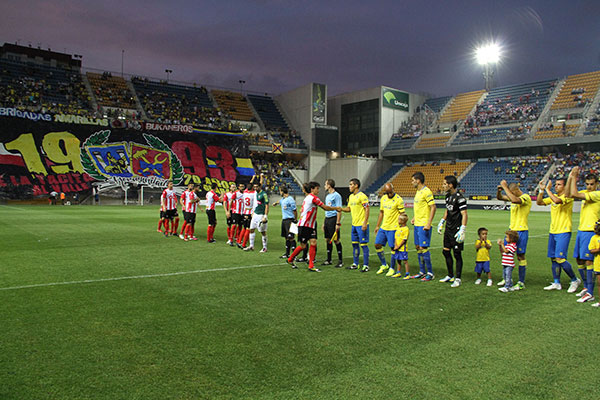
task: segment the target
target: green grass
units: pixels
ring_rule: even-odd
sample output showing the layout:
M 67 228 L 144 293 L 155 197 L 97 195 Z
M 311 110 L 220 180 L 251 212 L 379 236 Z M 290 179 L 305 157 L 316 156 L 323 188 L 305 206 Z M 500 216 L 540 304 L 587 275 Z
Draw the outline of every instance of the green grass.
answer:
M 508 224 L 508 212 L 470 211 L 463 285 L 458 290 L 437 282 L 400 281 L 375 275 L 326 267 L 320 275 L 290 269 L 277 258 L 283 251 L 283 241 L 279 236 L 279 208 L 270 217 L 269 254 L 245 253 L 225 245 L 224 214 L 219 210 L 216 243 L 186 242 L 156 234 L 157 207 L 0 207 L 0 399 L 204 399 L 227 398 L 266 399 L 373 399 L 377 398 L 446 399 L 598 399 L 596 345 L 600 314 L 588 304 L 579 304 L 566 291 L 545 293 L 542 289 L 551 280 L 550 265 L 545 256 L 549 213 L 531 213 L 526 291 L 502 294 L 494 287 L 474 286 L 474 244 L 478 226 L 488 226 L 491 241 L 501 237 Z M 432 255 L 437 279 L 445 275 L 440 236 L 434 233 Z M 492 247 L 492 271 L 495 281 L 501 279 L 497 246 Z M 349 223 L 346 217 L 343 236 L 346 261 L 350 264 Z M 199 214 L 196 233 L 205 239 L 206 216 Z M 413 273 L 418 269 L 415 252 L 408 253 Z M 317 257 L 323 260 L 325 246 L 321 237 Z M 14 287 L 64 282 L 69 284 L 20 288 Z M 374 250 L 371 265 L 378 266 Z M 137 279 L 104 280 L 133 276 Z

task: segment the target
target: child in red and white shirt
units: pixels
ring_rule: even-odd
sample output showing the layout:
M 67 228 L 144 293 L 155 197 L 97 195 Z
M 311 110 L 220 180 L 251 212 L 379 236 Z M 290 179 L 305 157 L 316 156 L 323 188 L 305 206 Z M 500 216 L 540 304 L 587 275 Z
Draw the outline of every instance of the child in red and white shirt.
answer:
M 503 268 L 503 276 L 505 284 L 498 290 L 505 293 L 514 290 L 512 286 L 512 272 L 515 265 L 514 258 L 516 254 L 518 239 L 519 241 L 519 235 L 517 231 L 509 230 L 505 232 L 506 235 L 504 241 L 502 239 L 498 239 L 499 248 L 502 253 L 502 257 L 501 260 Z

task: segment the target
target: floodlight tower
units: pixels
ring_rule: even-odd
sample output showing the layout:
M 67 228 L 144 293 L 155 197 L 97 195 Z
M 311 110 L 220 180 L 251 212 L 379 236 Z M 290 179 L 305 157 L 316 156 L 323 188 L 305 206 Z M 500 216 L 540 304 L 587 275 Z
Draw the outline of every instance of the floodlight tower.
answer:
M 476 58 L 478 63 L 483 66 L 483 75 L 485 82 L 485 88 L 488 92 L 492 87 L 493 78 L 495 70 L 495 65 L 499 62 L 500 58 L 500 49 L 497 44 L 491 43 L 492 44 L 485 45 L 481 47 L 476 50 Z

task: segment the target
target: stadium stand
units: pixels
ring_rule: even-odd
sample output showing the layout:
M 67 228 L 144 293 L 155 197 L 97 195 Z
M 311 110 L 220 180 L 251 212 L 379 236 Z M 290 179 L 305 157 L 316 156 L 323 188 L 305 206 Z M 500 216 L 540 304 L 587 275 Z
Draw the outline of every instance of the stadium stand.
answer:
M 412 147 L 419 138 L 419 136 L 412 136 L 394 135 L 391 139 L 386 148 L 386 150 L 408 149 Z
M 404 164 L 395 164 L 382 175 L 363 192 L 367 194 L 375 193 L 397 173 L 404 167 Z
M 290 130 L 287 124 L 272 98 L 267 96 L 264 96 L 248 94 L 247 97 L 265 126 L 266 130 L 281 131 L 288 131 Z
M 536 186 L 543 177 L 552 162 L 551 157 L 544 157 L 539 156 L 520 157 L 516 157 L 509 159 L 479 159 L 464 177 L 460 181 L 460 187 L 469 195 L 488 195 L 495 199 L 496 195 L 497 187 L 502 179 L 508 182 L 518 182 L 524 192 L 533 192 Z
M 600 86 L 600 70 L 592 72 L 568 76 L 563 85 L 559 93 L 551 107 L 552 110 L 561 109 L 566 109 L 582 107 L 593 100 Z
M 451 102 L 439 119 L 439 123 L 455 122 L 459 120 L 464 120 L 486 91 L 483 90 L 464 93 L 462 93 L 456 96 Z
M 88 115 L 91 111 L 90 96 L 83 83 L 79 71 L 69 70 L 57 67 L 53 67 L 40 64 L 26 63 L 4 59 L 0 59 L 0 103 L 4 107 L 16 107 L 36 112 L 49 113 L 58 113 L 82 115 Z
M 452 96 L 446 96 L 442 97 L 434 98 L 427 99 L 424 103 L 424 105 L 428 106 L 430 109 L 437 113 L 438 113 L 442 110 L 443 110 L 446 105 L 452 98 Z
M 215 100 L 221 109 L 223 111 L 232 116 L 232 119 L 242 121 L 255 121 L 254 115 L 248 105 L 246 98 L 242 95 L 231 91 L 217 90 L 212 90 L 211 92 Z
M 264 174 L 266 178 L 264 185 L 266 191 L 273 194 L 277 193 L 280 186 L 284 185 L 288 188 L 291 195 L 302 195 L 303 193 L 301 189 L 289 172 L 290 169 L 305 169 L 301 163 L 289 160 L 282 156 L 253 152 L 251 156 L 255 171 Z
M 515 140 L 525 140 L 531 129 L 530 122 L 519 126 L 486 128 L 482 129 L 478 128 L 470 128 L 460 132 L 451 144 L 458 145 L 463 145 L 504 142 Z
M 534 136 L 534 139 L 547 139 L 574 136 L 578 129 L 580 125 L 579 123 L 573 124 L 567 124 L 564 122 L 556 126 L 552 125 L 537 130 Z
M 133 93 L 131 93 L 124 78 L 113 76 L 108 72 L 101 74 L 97 73 L 87 72 L 87 76 L 95 96 L 97 102 L 99 106 L 103 106 L 126 109 L 136 109 L 136 101 Z
M 415 193 L 415 189 L 411 183 L 412 174 L 418 171 L 423 172 L 426 178 L 425 185 L 431 189 L 434 194 L 442 193 L 442 183 L 444 176 L 451 175 L 460 176 L 471 163 L 467 161 L 461 161 L 458 162 L 429 163 L 407 166 L 400 171 L 391 181 L 397 193 L 404 197 L 413 197 Z
M 306 145 L 302 139 L 294 130 L 290 132 L 271 132 L 271 135 L 273 143 L 282 143 L 284 148 L 308 149 Z
M 451 137 L 452 136 L 445 135 L 443 136 L 424 137 L 416 144 L 416 148 L 428 148 L 441 147 L 445 146 L 448 141 Z
M 593 120 L 589 121 L 586 128 L 584 132 L 584 135 L 596 135 L 600 133 L 600 120 Z
M 139 99 L 148 117 L 159 122 L 190 124 L 200 126 L 206 126 L 210 128 L 223 128 L 227 126 L 229 121 L 229 116 L 214 107 L 206 89 L 194 87 L 172 84 L 134 77 L 132 82 Z

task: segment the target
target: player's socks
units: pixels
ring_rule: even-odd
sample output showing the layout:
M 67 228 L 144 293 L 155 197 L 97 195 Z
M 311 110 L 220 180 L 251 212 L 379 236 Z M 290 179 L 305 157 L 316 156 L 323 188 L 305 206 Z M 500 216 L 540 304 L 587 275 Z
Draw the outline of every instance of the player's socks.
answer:
M 308 255 L 309 247 L 307 244 L 307 246 L 303 251 L 303 256 L 304 260 L 307 260 L 308 259 Z
M 421 249 L 419 249 L 417 254 L 418 258 L 420 273 L 424 275 L 426 272 L 423 259 L 423 254 Z
M 565 260 L 565 261 L 559 264 L 558 264 L 561 269 L 564 270 L 571 280 L 572 281 L 576 280 L 576 277 L 571 265 L 568 261 Z
M 297 255 L 303 250 L 302 246 L 299 246 L 295 248 L 292 253 L 288 258 L 288 262 L 292 262 Z
M 163 223 L 164 225 L 164 220 L 162 219 L 160 219 L 158 225 L 158 231 L 161 231 L 162 229 Z
M 337 242 L 339 243 L 336 243 L 336 248 L 338 256 L 338 258 L 340 261 L 340 263 L 343 259 L 342 252 L 342 246 L 341 242 Z
M 586 269 L 584 268 L 578 268 L 579 274 L 580 274 L 583 285 L 583 287 L 587 288 L 587 276 Z
M 525 281 L 526 272 L 527 264 L 527 260 L 520 260 L 519 263 L 519 270 L 518 274 L 519 278 L 519 282 L 524 283 Z
M 193 238 L 195 231 L 195 227 L 194 225 L 190 225 L 191 227 L 191 235 Z
M 332 256 L 333 247 L 333 243 L 329 241 L 327 243 L 327 261 L 330 262 L 331 262 Z
M 173 234 L 177 234 L 179 222 L 179 218 L 175 218 L 173 227 L 172 228 L 172 232 Z
M 431 255 L 428 249 L 422 253 L 422 257 L 424 266 L 427 270 L 428 273 L 433 274 L 433 272 L 431 260 Z
M 454 277 L 454 261 L 450 250 L 443 250 L 443 255 L 444 255 L 447 268 L 447 276 L 450 277 Z
M 287 239 L 286 238 L 285 245 L 286 250 L 285 254 L 288 258 L 290 253 L 291 247 L 291 241 Z
M 266 249 L 267 247 L 267 236 L 265 235 L 261 235 L 262 237 L 262 245 L 263 249 Z
M 311 269 L 314 268 L 314 262 L 316 255 L 316 245 L 311 245 L 309 251 L 309 263 L 308 267 Z
M 378 256 L 382 266 L 387 266 L 387 262 L 386 262 L 384 250 L 383 248 L 378 248 L 380 249 L 376 249 L 377 256 Z
M 243 247 L 246 247 L 247 242 L 248 242 L 250 235 L 250 231 L 251 230 L 247 229 L 245 231 L 243 243 Z
M 458 251 L 456 251 L 455 250 L 454 255 L 456 262 L 456 273 L 455 277 L 459 279 L 460 279 L 462 275 L 463 261 L 462 256 L 462 252 Z
M 208 225 L 207 228 L 207 240 L 210 241 L 211 239 L 211 230 L 212 226 L 210 225 Z
M 369 253 L 370 255 L 368 244 L 363 244 L 361 245 L 363 252 L 363 265 L 366 267 L 368 267 L 369 261 Z
M 169 231 L 169 220 L 165 220 L 163 224 L 163 225 L 165 229 L 165 233 L 168 233 Z
M 242 243 L 242 239 L 244 235 L 244 228 L 241 228 L 238 233 L 237 236 L 237 243 L 240 244 Z
M 249 247 L 252 247 L 253 249 L 255 242 L 255 237 L 256 233 L 255 232 L 251 232 L 249 235 Z
M 559 264 L 556 261 L 552 261 L 552 272 L 554 283 L 560 283 L 560 268 Z
M 358 265 L 359 264 L 360 248 L 359 244 L 354 242 L 352 243 L 353 249 L 353 263 L 354 265 Z
M 188 225 L 186 221 L 184 219 L 184 223 L 182 224 L 182 228 L 180 234 L 183 235 L 185 233 L 187 233 L 187 227 Z
M 188 224 L 186 227 L 186 237 L 192 237 L 193 235 L 193 229 L 192 225 Z
M 586 277 L 588 293 L 592 294 L 592 296 L 593 296 L 595 284 L 594 275 L 594 270 L 592 269 L 587 269 L 586 273 Z

